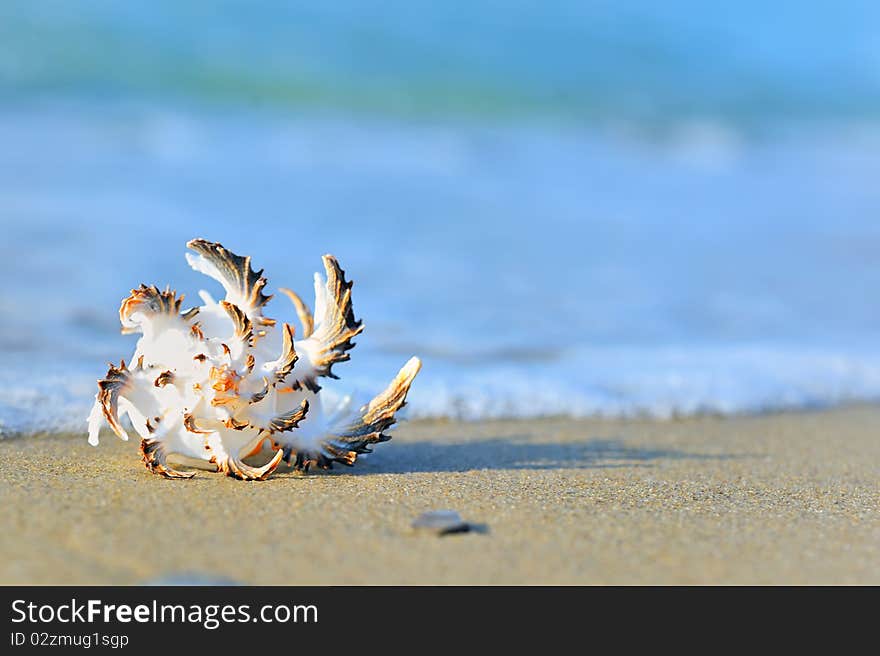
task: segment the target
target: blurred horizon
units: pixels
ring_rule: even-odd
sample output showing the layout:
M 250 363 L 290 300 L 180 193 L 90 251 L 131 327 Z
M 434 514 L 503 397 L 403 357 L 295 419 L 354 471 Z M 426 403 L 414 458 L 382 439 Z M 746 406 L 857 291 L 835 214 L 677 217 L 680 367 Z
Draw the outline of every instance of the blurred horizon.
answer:
M 118 301 L 140 283 L 170 284 L 194 299 L 198 288 L 217 289 L 185 266 L 183 245 L 194 236 L 221 242 L 265 268 L 271 291 L 286 285 L 307 296 L 322 253 L 333 252 L 355 282 L 354 308 L 368 327 L 341 373 L 340 391 L 376 392 L 411 354 L 424 356 L 425 366 L 410 396 L 412 415 L 463 418 L 756 412 L 880 399 L 880 305 L 869 302 L 880 285 L 880 33 L 880 4 L 744 3 L 708 9 L 698 2 L 334 3 L 319 7 L 283 2 L 8 2 L 0 4 L 0 352 L 0 431 L 81 429 L 105 361 L 129 356 L 135 342 L 117 332 Z
M 763 4 L 753 0 L 707 9 L 696 0 L 666 2 L 434 2 L 420 1 L 309 3 L 222 1 L 138 4 L 96 0 L 73 3 L 8 0 L 0 8 L 0 97 L 4 104 L 72 99 L 94 102 L 134 101 L 368 114 L 395 118 L 460 117 L 561 120 L 601 127 L 624 124 L 659 130 L 683 122 L 715 122 L 746 131 L 788 122 L 877 121 L 880 110 L 880 8 L 873 2 Z

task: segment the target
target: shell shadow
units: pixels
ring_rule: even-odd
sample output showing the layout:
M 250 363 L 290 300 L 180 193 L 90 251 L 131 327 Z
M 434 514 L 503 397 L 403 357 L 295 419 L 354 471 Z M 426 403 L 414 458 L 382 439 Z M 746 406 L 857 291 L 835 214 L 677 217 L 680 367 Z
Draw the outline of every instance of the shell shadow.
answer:
M 608 438 L 594 438 L 575 443 L 544 442 L 538 443 L 524 435 L 514 435 L 500 438 L 462 442 L 448 442 L 434 441 L 416 442 L 394 441 L 376 450 L 376 454 L 360 460 L 354 468 L 336 468 L 332 471 L 342 474 L 365 475 L 384 473 L 441 472 L 460 472 L 476 470 L 567 469 L 589 469 L 651 466 L 659 460 L 721 460 L 749 457 L 749 454 L 703 454 L 671 449 L 631 446 L 620 439 Z

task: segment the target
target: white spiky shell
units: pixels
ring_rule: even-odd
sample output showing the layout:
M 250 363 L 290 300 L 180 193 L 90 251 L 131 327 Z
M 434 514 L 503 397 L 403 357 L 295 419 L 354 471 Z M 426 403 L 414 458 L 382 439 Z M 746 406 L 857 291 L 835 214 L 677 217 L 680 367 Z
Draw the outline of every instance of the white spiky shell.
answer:
M 186 253 L 190 267 L 219 281 L 227 295 L 218 303 L 205 291 L 199 292 L 204 305 L 181 313 L 182 297 L 170 290 L 142 285 L 123 300 L 119 312 L 123 333 L 141 333 L 129 368 L 123 360 L 118 367 L 111 364 L 106 377 L 99 381 L 95 404 L 88 418 L 90 444 L 97 445 L 99 429 L 106 422 L 121 439 L 129 439 L 119 417 L 126 415 L 141 440 L 141 453 L 147 469 L 170 478 L 191 477 L 193 472 L 177 471 L 168 462 L 169 455 L 188 466 L 213 468 L 244 480 L 264 479 L 285 459 L 297 469 L 308 469 L 311 464 L 327 469 L 335 462 L 351 465 L 375 443 L 391 439 L 385 433 L 391 426 L 422 363 L 414 357 L 404 366 L 386 390 L 355 412 L 344 406 L 323 408 L 319 377 L 334 377 L 333 364 L 348 360 L 353 338 L 363 330 L 362 323 L 354 318 L 351 300 L 351 287 L 334 256 L 324 255 L 325 276 L 315 273 L 315 314 L 292 291 L 281 289 L 292 300 L 303 328 L 303 338 L 296 341 L 293 326 L 265 317 L 262 310 L 271 297 L 262 294 L 267 280 L 250 267 L 250 258 L 236 255 L 219 244 L 197 238 L 186 245 L 196 253 Z M 259 468 L 242 462 L 266 445 L 274 452 L 270 461 Z

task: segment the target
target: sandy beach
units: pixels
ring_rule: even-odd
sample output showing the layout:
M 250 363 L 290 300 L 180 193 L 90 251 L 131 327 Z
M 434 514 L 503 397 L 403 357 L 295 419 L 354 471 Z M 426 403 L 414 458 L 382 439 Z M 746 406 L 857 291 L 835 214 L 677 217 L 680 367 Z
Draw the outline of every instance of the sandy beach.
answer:
M 139 462 L 135 443 L 121 443 L 107 433 L 98 449 L 87 446 L 84 435 L 38 435 L 0 441 L 0 584 L 135 584 L 159 580 L 221 579 L 244 584 L 407 584 L 880 583 L 880 407 L 865 406 L 826 411 L 733 418 L 697 418 L 678 421 L 553 420 L 470 423 L 420 422 L 407 423 L 356 468 L 305 475 L 283 472 L 264 482 L 246 483 L 203 472 L 190 481 L 169 481 L 150 475 Z M 424 511 L 449 508 L 486 530 L 442 537 L 413 531 L 411 521 Z

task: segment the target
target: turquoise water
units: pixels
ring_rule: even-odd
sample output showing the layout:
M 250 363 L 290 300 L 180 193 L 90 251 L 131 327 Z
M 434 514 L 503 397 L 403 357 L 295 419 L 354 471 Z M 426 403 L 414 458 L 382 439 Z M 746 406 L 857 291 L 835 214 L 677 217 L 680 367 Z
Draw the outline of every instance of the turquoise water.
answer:
M 134 340 L 117 334 L 118 301 L 140 282 L 173 285 L 190 296 L 212 282 L 187 269 L 183 244 L 198 235 L 253 256 L 274 286 L 292 287 L 307 296 L 322 253 L 333 252 L 355 281 L 355 310 L 368 326 L 349 362 L 337 391 L 375 392 L 412 353 L 426 361 L 411 396 L 412 416 L 483 417 L 751 412 L 880 398 L 880 193 L 876 184 L 880 147 L 877 9 L 851 3 L 829 10 L 741 3 L 722 14 L 700 14 L 698 3 L 555 3 L 382 3 L 308 10 L 281 3 L 167 3 L 137 10 L 132 3 L 5 3 L 0 6 L 0 152 L 0 430 L 80 428 L 106 361 L 130 354 Z
M 110 0 L 55 1 L 7 0 L 0 5 L 0 81 L 6 98 L 75 96 L 95 99 L 150 98 L 166 103 L 185 101 L 291 108 L 316 107 L 409 116 L 461 114 L 488 117 L 548 116 L 598 124 L 636 121 L 658 127 L 685 120 L 712 118 L 739 124 L 763 125 L 772 120 L 875 118 L 880 107 L 880 6 L 871 1 L 766 3 L 750 0 L 708 7 L 700 1 L 460 1 L 400 0 L 318 3 L 225 0 L 135 3 Z

